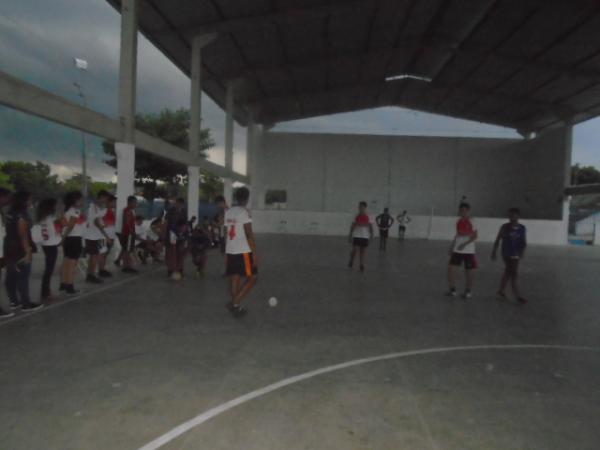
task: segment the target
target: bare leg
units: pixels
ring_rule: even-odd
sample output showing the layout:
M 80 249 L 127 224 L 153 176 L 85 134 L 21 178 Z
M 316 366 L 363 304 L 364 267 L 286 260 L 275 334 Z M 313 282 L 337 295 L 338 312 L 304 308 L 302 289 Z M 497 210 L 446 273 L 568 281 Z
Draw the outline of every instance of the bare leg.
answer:
M 89 259 L 88 270 L 88 275 L 95 275 L 96 271 L 96 268 L 98 264 L 99 256 L 97 255 L 90 255 Z
M 234 301 L 238 294 L 240 290 L 241 277 L 238 275 L 232 275 L 231 278 L 230 291 L 232 304 Z
M 455 276 L 455 270 L 454 266 L 450 264 L 449 266 L 448 264 L 448 271 L 447 273 L 448 283 L 450 290 L 454 290 L 456 285 Z
M 468 269 L 464 272 L 466 272 L 466 289 L 470 291 L 471 290 L 472 290 L 474 278 L 474 273 L 472 269 Z
M 246 297 L 255 285 L 257 281 L 257 275 L 252 276 L 247 278 L 245 282 L 242 284 L 233 300 L 233 304 L 237 306 L 240 304 L 244 297 Z
M 507 268 L 505 270 L 501 279 L 499 291 L 499 293 L 504 294 L 508 283 L 510 278 L 510 276 Z
M 361 270 L 364 268 L 365 253 L 365 249 L 364 247 L 360 247 L 359 254 L 359 258 Z

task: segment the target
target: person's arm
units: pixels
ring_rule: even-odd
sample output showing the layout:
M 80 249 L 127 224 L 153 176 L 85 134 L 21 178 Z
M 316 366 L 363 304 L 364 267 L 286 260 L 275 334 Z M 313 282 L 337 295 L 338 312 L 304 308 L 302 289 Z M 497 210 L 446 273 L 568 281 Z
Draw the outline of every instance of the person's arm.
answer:
M 66 226 L 65 227 L 63 231 L 63 237 L 65 237 L 69 235 L 78 221 L 77 217 L 72 216 L 67 220 L 65 219 Z
M 524 257 L 527 246 L 526 229 L 524 229 L 523 232 L 523 240 L 522 247 L 520 253 L 520 258 L 522 258 Z
M 503 235 L 503 230 L 504 226 L 502 226 L 499 231 L 495 240 L 493 247 L 492 256 L 491 255 L 492 260 L 496 260 L 497 258 L 497 251 Z
M 112 240 L 105 231 L 105 226 L 101 218 L 100 217 L 96 217 L 93 222 L 95 226 L 99 229 L 101 233 L 107 241 L 111 241 Z
M 27 263 L 31 263 L 32 259 L 32 252 L 33 250 L 30 243 L 29 236 L 29 225 L 27 221 L 21 218 L 18 222 L 18 233 L 21 245 L 25 253 L 25 256 L 22 261 Z
M 454 251 L 456 243 L 457 236 L 456 234 L 451 242 L 448 252 L 451 256 Z
M 476 241 L 478 236 L 478 231 L 476 230 L 474 230 L 469 239 L 465 243 L 461 244 L 458 248 L 460 250 L 462 250 L 467 246 L 472 243 Z
M 249 245 L 253 255 L 253 264 L 256 268 L 258 259 L 257 253 L 257 250 L 255 240 L 251 222 L 244 224 L 244 231 Z

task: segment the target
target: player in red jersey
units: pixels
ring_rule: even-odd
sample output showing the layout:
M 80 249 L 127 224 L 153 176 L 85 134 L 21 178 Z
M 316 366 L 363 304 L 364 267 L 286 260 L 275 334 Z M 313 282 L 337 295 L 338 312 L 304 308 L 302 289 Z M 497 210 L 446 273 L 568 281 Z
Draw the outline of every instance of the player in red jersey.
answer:
M 364 272 L 364 265 L 365 251 L 369 244 L 370 239 L 373 237 L 373 226 L 367 213 L 367 203 L 362 200 L 359 204 L 359 212 L 352 223 L 350 230 L 349 241 L 352 245 L 352 249 L 348 266 L 350 268 L 354 267 L 353 266 L 356 253 L 359 253 L 360 271 Z
M 466 287 L 462 298 L 469 299 L 472 295 L 472 291 L 474 274 L 473 272 L 477 267 L 477 263 L 475 255 L 475 242 L 478 236 L 477 228 L 470 216 L 470 205 L 464 202 L 459 205 L 459 213 L 460 217 L 456 225 L 456 234 L 449 251 L 450 255 L 450 261 L 448 267 L 448 276 L 449 290 L 446 295 L 456 297 L 456 268 L 464 264 L 466 276 Z

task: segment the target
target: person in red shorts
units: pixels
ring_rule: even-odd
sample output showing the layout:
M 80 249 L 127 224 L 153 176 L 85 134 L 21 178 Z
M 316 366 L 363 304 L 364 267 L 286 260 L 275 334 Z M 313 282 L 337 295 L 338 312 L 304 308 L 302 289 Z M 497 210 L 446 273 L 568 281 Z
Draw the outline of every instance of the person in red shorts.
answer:
M 132 254 L 135 250 L 136 232 L 135 233 L 136 218 L 137 198 L 134 196 L 129 196 L 127 200 L 127 206 L 123 211 L 122 227 L 120 235 L 118 235 L 121 247 L 121 251 L 118 260 L 122 262 L 123 265 L 122 272 L 134 274 L 139 272 L 133 268 Z
M 367 214 L 367 203 L 362 200 L 359 204 L 359 212 L 352 223 L 350 230 L 349 240 L 352 245 L 352 249 L 348 266 L 349 268 L 353 267 L 355 257 L 357 253 L 359 253 L 360 271 L 364 272 L 364 259 L 365 251 L 369 244 L 370 239 L 373 237 L 373 226 L 369 217 Z
M 456 234 L 453 240 L 449 251 L 450 255 L 450 261 L 448 267 L 448 276 L 449 290 L 446 295 L 452 297 L 456 297 L 456 268 L 464 265 L 466 276 L 466 287 L 463 296 L 466 299 L 471 298 L 472 294 L 473 281 L 474 275 L 473 271 L 477 268 L 477 263 L 475 255 L 475 242 L 478 236 L 477 228 L 470 216 L 470 205 L 464 201 L 459 207 L 459 213 L 460 217 L 456 225 Z

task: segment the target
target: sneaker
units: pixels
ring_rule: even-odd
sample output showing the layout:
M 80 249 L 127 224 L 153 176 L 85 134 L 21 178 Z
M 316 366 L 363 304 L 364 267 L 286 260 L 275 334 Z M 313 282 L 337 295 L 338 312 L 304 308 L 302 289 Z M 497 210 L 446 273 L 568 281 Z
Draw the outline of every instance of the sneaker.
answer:
M 124 267 L 122 270 L 123 273 L 134 274 L 138 274 L 139 272 L 139 271 L 133 268 L 129 267 Z
M 100 270 L 98 273 L 99 277 L 105 278 L 109 278 L 113 276 L 114 275 L 110 272 L 106 270 Z
M 457 296 L 456 289 L 452 288 L 447 292 L 446 291 L 445 296 L 450 297 L 455 297 Z
M 65 292 L 69 295 L 75 295 L 81 293 L 81 291 L 74 288 L 75 287 L 71 285 L 66 287 Z
M 462 298 L 466 299 L 470 299 L 472 296 L 472 292 L 470 290 L 466 290 L 462 296 Z
M 67 285 L 63 283 L 61 283 L 59 288 L 59 292 L 66 291 L 67 289 Z
M 524 304 L 528 302 L 527 301 L 526 299 L 522 297 L 518 297 L 517 300 L 520 304 Z
M 15 316 L 15 313 L 11 311 L 9 312 L 2 310 L 0 310 L 0 319 L 6 319 Z
M 96 284 L 102 284 L 103 282 L 103 280 L 92 274 L 88 274 L 85 280 L 87 283 Z
M 22 305 L 11 301 L 10 304 L 11 311 L 12 310 L 20 309 L 22 306 Z
M 41 304 L 30 303 L 22 307 L 22 311 L 24 312 L 28 312 L 36 310 L 41 308 L 45 305 Z
M 504 292 L 500 291 L 498 291 L 496 295 L 502 300 L 505 300 L 506 298 L 506 294 Z
M 247 310 L 238 305 L 232 305 L 234 304 L 230 302 L 226 304 L 226 307 L 231 314 L 235 317 L 240 318 L 246 315 L 247 314 Z

